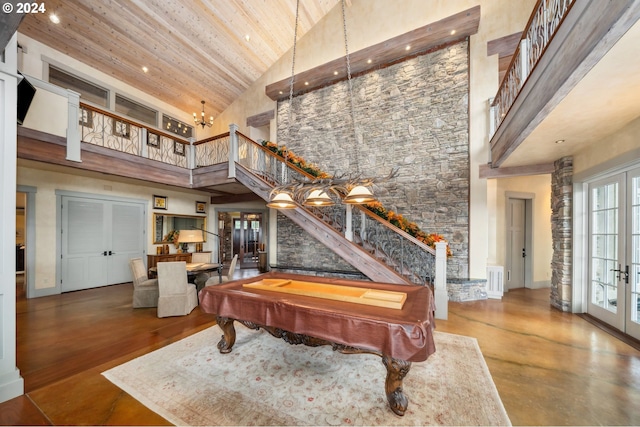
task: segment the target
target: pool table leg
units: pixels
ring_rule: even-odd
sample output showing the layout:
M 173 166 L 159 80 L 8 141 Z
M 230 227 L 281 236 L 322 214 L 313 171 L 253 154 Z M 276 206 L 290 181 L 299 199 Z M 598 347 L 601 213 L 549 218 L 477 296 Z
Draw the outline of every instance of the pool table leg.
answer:
M 236 339 L 236 332 L 234 326 L 234 319 L 227 318 L 223 317 L 217 317 L 216 319 L 218 324 L 223 331 L 223 335 L 217 345 L 217 347 L 221 353 L 226 354 L 231 352 Z
M 399 416 L 403 416 L 407 408 L 408 400 L 406 396 L 404 395 L 402 387 L 402 381 L 409 371 L 411 366 L 411 362 L 393 358 L 392 358 L 383 354 L 382 361 L 387 370 L 387 375 L 385 383 L 385 389 L 387 397 L 391 410 Z

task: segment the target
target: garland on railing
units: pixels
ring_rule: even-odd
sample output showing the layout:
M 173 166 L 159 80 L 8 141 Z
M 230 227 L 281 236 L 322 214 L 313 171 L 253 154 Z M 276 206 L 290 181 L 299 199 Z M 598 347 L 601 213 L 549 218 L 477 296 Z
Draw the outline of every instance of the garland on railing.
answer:
M 400 214 L 386 210 L 381 203 L 377 201 L 362 205 L 371 212 L 420 241 L 435 249 L 435 242 L 446 241 L 442 235 L 435 233 L 427 233 L 421 230 L 415 222 L 410 222 Z M 317 178 L 331 178 L 331 176 L 319 169 L 316 165 L 308 163 L 302 158 L 296 155 L 285 146 L 279 146 L 275 143 L 270 141 L 263 141 L 262 145 L 269 150 L 311 175 Z M 447 257 L 452 256 L 452 252 L 449 245 L 447 245 Z

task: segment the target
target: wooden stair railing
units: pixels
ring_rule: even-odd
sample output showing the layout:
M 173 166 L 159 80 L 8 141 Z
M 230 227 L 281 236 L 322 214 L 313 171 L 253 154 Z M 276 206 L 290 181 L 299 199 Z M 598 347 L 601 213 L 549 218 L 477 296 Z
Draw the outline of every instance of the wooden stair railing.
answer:
M 436 251 L 368 210 L 357 206 L 350 209 L 349 205 L 336 205 L 330 208 L 300 207 L 294 210 L 282 210 L 281 212 L 356 268 L 373 280 L 391 281 L 391 283 L 409 283 L 434 286 L 436 279 Z M 297 180 L 313 179 L 313 177 L 264 147 L 241 134 L 237 132 L 235 141 L 238 145 L 237 156 L 236 179 L 268 202 L 270 190 L 277 186 Z M 446 269 L 446 255 L 444 257 L 444 269 Z M 232 144 L 234 140 L 232 132 Z M 446 253 L 446 245 L 443 249 Z

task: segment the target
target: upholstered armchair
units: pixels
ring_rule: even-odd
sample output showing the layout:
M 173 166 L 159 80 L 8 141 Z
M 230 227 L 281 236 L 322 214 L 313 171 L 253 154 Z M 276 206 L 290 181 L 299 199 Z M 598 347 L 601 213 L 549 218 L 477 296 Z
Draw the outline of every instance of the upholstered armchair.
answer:
M 233 280 L 233 276 L 235 269 L 237 261 L 238 255 L 236 254 L 231 261 L 229 270 L 226 276 L 221 277 L 222 281 L 220 281 L 220 277 L 217 275 L 213 275 L 205 282 L 205 286 L 215 285 Z
M 196 289 L 194 284 L 188 283 L 186 266 L 186 262 L 181 261 L 175 262 L 161 262 L 157 264 L 159 294 L 157 316 L 164 317 L 186 315 L 190 313 L 198 304 Z
M 157 307 L 159 295 L 158 280 L 149 278 L 142 258 L 131 258 L 129 263 L 133 278 L 133 300 L 132 304 L 133 308 L 153 307 Z

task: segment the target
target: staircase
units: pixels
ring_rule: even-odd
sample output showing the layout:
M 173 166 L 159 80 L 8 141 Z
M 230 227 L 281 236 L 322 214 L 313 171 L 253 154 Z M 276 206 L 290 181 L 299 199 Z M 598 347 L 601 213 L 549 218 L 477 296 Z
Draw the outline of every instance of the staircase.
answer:
M 331 207 L 299 207 L 295 209 L 287 209 L 280 212 L 361 272 L 374 281 L 403 284 L 435 285 L 436 279 L 436 251 L 366 209 L 346 204 L 338 204 Z M 270 199 L 270 192 L 276 186 L 296 181 L 313 179 L 313 177 L 262 146 L 238 133 L 231 133 L 231 158 L 236 158 L 232 167 L 230 160 L 229 172 L 240 182 L 266 201 Z M 446 243 L 442 243 L 444 254 L 439 261 L 444 265 L 444 269 L 438 268 L 445 278 L 446 262 Z

